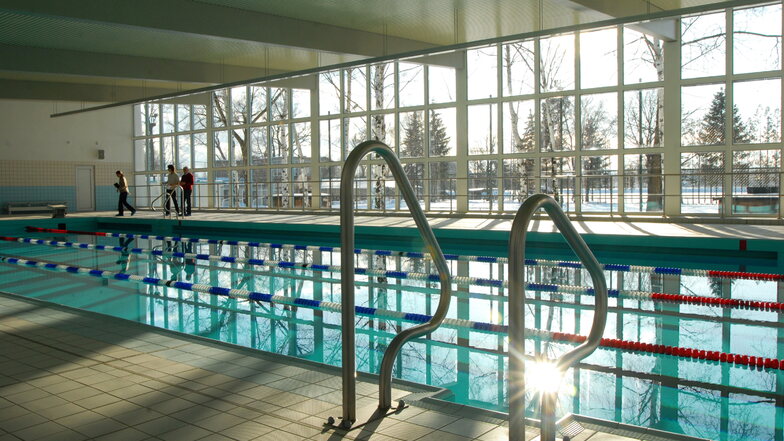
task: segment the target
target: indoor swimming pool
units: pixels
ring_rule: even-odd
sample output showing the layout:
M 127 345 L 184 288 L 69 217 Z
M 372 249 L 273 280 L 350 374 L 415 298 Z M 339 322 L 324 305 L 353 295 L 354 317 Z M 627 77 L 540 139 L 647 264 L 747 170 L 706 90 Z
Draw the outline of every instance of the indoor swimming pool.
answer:
M 784 278 L 773 274 L 749 274 L 750 268 L 712 266 L 711 272 L 671 260 L 660 266 L 617 260 L 603 262 L 610 292 L 610 308 L 602 346 L 576 368 L 568 371 L 560 388 L 558 416 L 573 413 L 699 437 L 726 440 L 784 440 Z M 7 234 L 0 246 L 0 290 L 220 341 L 337 366 L 341 365 L 340 288 L 340 252 L 333 247 L 292 242 L 282 243 L 245 242 L 229 235 L 169 237 L 106 233 L 96 230 L 78 233 L 45 231 Z M 454 295 L 447 322 L 432 334 L 403 346 L 393 376 L 446 389 L 442 400 L 507 412 L 507 264 L 500 249 L 485 257 L 469 256 L 444 248 L 453 278 Z M 356 250 L 357 369 L 377 374 L 386 346 L 399 331 L 427 319 L 438 303 L 438 277 L 433 278 L 429 260 L 418 249 L 391 249 L 387 243 Z M 536 384 L 540 381 L 539 359 L 558 357 L 587 334 L 593 317 L 593 294 L 587 272 L 577 263 L 531 252 L 527 267 L 526 335 L 528 415 L 538 419 Z

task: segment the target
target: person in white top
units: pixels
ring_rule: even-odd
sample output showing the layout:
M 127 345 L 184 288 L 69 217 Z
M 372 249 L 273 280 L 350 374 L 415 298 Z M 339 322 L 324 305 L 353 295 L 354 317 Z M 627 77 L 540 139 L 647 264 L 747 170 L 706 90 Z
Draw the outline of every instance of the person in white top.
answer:
M 167 197 L 165 208 L 165 214 L 168 215 L 170 214 L 170 201 L 173 201 L 175 210 L 179 217 L 180 211 L 177 199 L 177 195 L 176 190 L 179 187 L 180 179 L 175 170 L 174 165 L 169 164 L 167 167 L 169 172 L 167 176 L 167 186 L 166 191 L 168 196 Z
M 116 175 L 118 179 L 118 182 L 114 184 L 115 187 L 119 193 L 118 209 L 118 213 L 116 216 L 124 216 L 124 208 L 130 209 L 131 215 L 135 215 L 136 209 L 127 202 L 127 198 L 129 193 L 127 180 L 121 170 L 117 170 Z

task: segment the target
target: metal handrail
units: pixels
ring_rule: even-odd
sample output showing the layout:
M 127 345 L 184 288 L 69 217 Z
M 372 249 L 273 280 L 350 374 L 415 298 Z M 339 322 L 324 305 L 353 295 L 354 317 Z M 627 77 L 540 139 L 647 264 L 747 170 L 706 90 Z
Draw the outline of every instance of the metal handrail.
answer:
M 585 342 L 558 358 L 555 363 L 555 369 L 562 372 L 589 355 L 598 347 L 603 334 L 607 318 L 608 294 L 605 276 L 601 266 L 559 205 L 552 197 L 539 193 L 530 197 L 523 202 L 514 219 L 510 233 L 509 256 L 509 379 L 508 387 L 510 428 L 509 440 L 525 440 L 525 404 L 524 341 L 525 325 L 524 321 L 525 301 L 525 244 L 528 227 L 535 212 L 541 207 L 545 210 L 580 260 L 591 276 L 595 293 L 595 310 L 592 327 Z M 542 392 L 541 421 L 541 441 L 551 441 L 555 440 L 555 406 L 558 394 Z
M 380 373 L 379 386 L 379 410 L 385 411 L 391 407 L 391 391 L 392 371 L 397 353 L 407 341 L 425 335 L 438 327 L 447 314 L 451 298 L 451 279 L 449 268 L 432 230 L 418 202 L 413 189 L 398 158 L 386 144 L 378 141 L 365 141 L 354 148 L 344 164 L 341 177 L 341 201 L 353 201 L 353 182 L 356 170 L 362 158 L 373 151 L 386 161 L 410 210 L 422 238 L 439 274 L 440 288 L 440 297 L 437 309 L 431 320 L 425 323 L 406 329 L 393 338 L 383 356 Z M 343 391 L 343 415 L 341 424 L 342 428 L 349 428 L 356 420 L 356 371 L 355 348 L 355 324 L 354 223 L 353 203 L 345 203 L 340 206 L 341 236 L 341 258 L 342 272 L 341 276 L 342 308 L 342 369 Z
M 165 195 L 166 197 L 163 203 L 164 207 L 167 201 L 168 202 L 173 199 L 172 195 L 165 190 L 164 187 L 164 191 L 158 196 L 151 201 L 149 207 L 153 212 L 157 211 L 155 208 L 155 202 Z M 179 212 L 175 208 L 175 217 L 178 221 L 180 218 Z M 181 205 L 184 210 L 184 202 L 182 196 L 182 191 L 181 194 Z M 175 193 L 179 190 L 182 190 L 179 186 L 175 188 L 173 193 Z

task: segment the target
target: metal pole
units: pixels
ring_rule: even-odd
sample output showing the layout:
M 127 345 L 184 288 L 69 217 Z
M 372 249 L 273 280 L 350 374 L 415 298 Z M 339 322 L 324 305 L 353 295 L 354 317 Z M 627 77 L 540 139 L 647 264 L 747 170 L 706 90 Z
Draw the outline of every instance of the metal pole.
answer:
M 341 426 L 348 429 L 356 420 L 356 381 L 355 340 L 354 243 L 353 185 L 355 172 L 362 158 L 372 152 L 376 153 L 389 164 L 393 176 L 410 210 L 428 251 L 439 273 L 441 295 L 436 312 L 429 322 L 409 328 L 399 334 L 390 342 L 382 361 L 379 384 L 379 408 L 385 410 L 391 408 L 391 382 L 392 370 L 397 353 L 408 340 L 421 336 L 437 328 L 447 314 L 451 297 L 451 280 L 449 268 L 400 162 L 388 146 L 378 141 L 365 141 L 357 146 L 348 156 L 341 172 L 340 203 L 341 239 L 342 345 L 343 419 Z
M 593 322 L 589 335 L 584 343 L 561 356 L 556 362 L 556 369 L 563 372 L 571 366 L 591 354 L 598 346 L 602 337 L 607 317 L 608 294 L 603 269 L 556 201 L 547 195 L 537 194 L 526 199 L 519 209 L 515 217 L 510 234 L 509 255 L 509 393 L 509 439 L 516 441 L 524 440 L 525 432 L 524 414 L 525 410 L 524 342 L 525 270 L 525 243 L 528 226 L 535 212 L 543 207 L 592 277 L 595 295 L 595 310 Z M 541 441 L 551 441 L 555 440 L 555 404 L 558 396 L 544 397 L 549 394 L 543 393 L 541 424 Z

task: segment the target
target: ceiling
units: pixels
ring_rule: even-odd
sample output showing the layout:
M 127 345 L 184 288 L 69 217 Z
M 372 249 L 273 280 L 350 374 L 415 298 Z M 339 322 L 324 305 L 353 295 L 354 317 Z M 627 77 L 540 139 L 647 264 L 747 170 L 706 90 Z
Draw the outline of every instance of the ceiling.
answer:
M 138 99 L 231 82 L 450 45 L 621 18 L 713 5 L 718 6 L 750 2 L 693 0 L 287 0 L 0 0 L 0 98 L 75 101 L 111 103 Z

